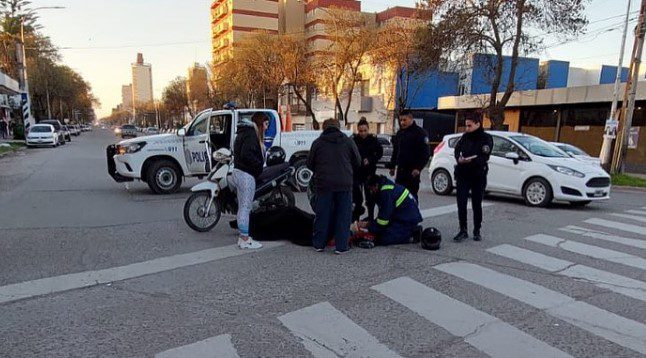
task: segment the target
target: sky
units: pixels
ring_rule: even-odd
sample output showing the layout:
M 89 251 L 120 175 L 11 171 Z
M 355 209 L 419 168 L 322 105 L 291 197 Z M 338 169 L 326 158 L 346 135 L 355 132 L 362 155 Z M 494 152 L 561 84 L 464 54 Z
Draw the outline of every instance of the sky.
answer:
M 176 76 L 187 76 L 188 68 L 195 62 L 204 64 L 210 61 L 210 0 L 32 0 L 32 7 L 51 6 L 62 6 L 66 9 L 44 9 L 38 11 L 43 33 L 51 37 L 54 44 L 59 47 L 63 57 L 62 62 L 76 70 L 89 82 L 102 105 L 96 110 L 99 117 L 110 114 L 112 108 L 121 102 L 121 85 L 132 83 L 130 63 L 135 62 L 137 52 L 143 53 L 145 62 L 152 64 L 154 97 L 160 98 L 164 87 Z M 561 39 L 546 37 L 545 42 L 550 47 L 538 54 L 531 55 L 542 60 L 556 59 L 570 61 L 572 66 L 585 67 L 595 67 L 601 64 L 617 65 L 621 41 L 623 17 L 629 0 L 590 0 L 586 11 L 590 22 L 587 33 L 577 41 L 564 43 Z M 380 11 L 390 6 L 414 6 L 414 0 L 363 0 L 362 11 Z M 624 63 L 628 64 L 634 36 L 629 32 Z M 632 0 L 632 11 L 636 13 L 639 9 L 639 0 Z

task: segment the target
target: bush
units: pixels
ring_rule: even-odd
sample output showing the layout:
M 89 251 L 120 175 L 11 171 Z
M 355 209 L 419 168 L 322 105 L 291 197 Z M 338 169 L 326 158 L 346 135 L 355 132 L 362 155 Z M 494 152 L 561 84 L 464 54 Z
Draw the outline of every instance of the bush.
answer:
M 23 140 L 25 139 L 24 126 L 21 124 L 14 123 L 12 130 L 14 139 L 19 140 Z

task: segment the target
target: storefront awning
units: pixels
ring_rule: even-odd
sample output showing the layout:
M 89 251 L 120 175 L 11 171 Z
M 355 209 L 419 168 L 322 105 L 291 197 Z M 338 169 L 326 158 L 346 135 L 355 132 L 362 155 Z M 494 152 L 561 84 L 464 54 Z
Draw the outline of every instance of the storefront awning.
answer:
M 16 95 L 20 93 L 19 86 L 18 82 L 12 78 L 1 72 L 0 73 L 0 94 L 11 95 Z

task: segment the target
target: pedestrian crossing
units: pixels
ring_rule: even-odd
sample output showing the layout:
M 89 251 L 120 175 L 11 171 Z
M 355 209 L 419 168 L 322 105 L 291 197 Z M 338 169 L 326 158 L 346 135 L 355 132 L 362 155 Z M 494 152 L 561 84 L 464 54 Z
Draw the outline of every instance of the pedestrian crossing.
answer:
M 646 355 L 646 318 L 620 314 L 607 310 L 584 297 L 564 293 L 557 287 L 546 287 L 525 278 L 516 277 L 508 266 L 490 262 L 502 259 L 516 264 L 515 268 L 528 267 L 534 272 L 570 280 L 629 299 L 640 311 L 646 311 L 646 282 L 639 279 L 646 271 L 646 228 L 639 223 L 646 222 L 646 207 L 642 209 L 599 215 L 577 224 L 554 228 L 553 232 L 530 235 L 514 242 L 484 248 L 485 258 L 477 263 L 459 260 L 439 264 L 429 269 L 431 278 L 439 275 L 465 290 L 487 291 L 491 295 L 504 297 L 570 326 L 598 338 L 598 342 L 610 342 L 632 352 L 633 356 Z M 442 287 L 434 287 L 434 281 L 423 282 L 415 277 L 405 275 L 365 288 L 377 295 L 377 299 L 397 305 L 452 336 L 486 356 L 503 358 L 560 357 L 581 356 L 581 352 L 563 343 L 563 337 L 548 338 L 536 334 L 531 321 L 516 322 L 492 308 L 471 306 L 467 301 Z M 275 317 L 275 325 L 313 357 L 404 357 L 406 353 L 392 347 L 368 326 L 347 316 L 342 305 L 337 306 L 331 301 L 322 301 Z M 235 334 L 223 334 L 158 353 L 155 358 L 206 357 L 239 357 L 238 349 L 249 343 L 236 340 Z M 613 349 L 606 352 L 598 351 L 600 356 L 617 356 Z M 386 328 L 394 322 L 382 322 Z M 624 269 L 621 274 L 610 271 Z

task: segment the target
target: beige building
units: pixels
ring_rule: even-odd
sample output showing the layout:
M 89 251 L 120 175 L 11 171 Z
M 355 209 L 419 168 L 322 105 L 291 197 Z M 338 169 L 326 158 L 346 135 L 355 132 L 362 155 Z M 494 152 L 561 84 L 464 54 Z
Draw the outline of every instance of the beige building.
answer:
M 121 101 L 122 108 L 126 109 L 130 109 L 132 108 L 133 94 L 133 88 L 131 84 L 127 84 L 129 85 L 123 85 L 122 88 L 122 103 Z
M 208 83 L 208 76 L 206 67 L 196 63 L 188 69 L 187 86 L 187 93 L 190 105 L 192 106 L 195 113 L 207 107 L 208 105 L 209 90 Z
M 137 62 L 132 64 L 132 96 L 134 104 L 145 103 L 153 102 L 152 66 L 149 64 L 144 63 L 143 54 L 139 53 L 137 56 Z

